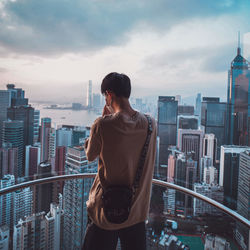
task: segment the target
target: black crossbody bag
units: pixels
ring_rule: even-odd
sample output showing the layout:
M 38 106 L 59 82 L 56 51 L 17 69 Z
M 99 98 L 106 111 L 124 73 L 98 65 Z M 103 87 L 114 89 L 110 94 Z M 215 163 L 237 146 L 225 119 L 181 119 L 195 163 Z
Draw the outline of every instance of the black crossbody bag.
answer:
M 151 118 L 147 115 L 145 115 L 148 121 L 148 126 L 146 142 L 145 143 L 140 156 L 139 163 L 136 174 L 134 182 L 132 187 L 126 186 L 110 186 L 106 188 L 102 187 L 103 192 L 102 195 L 102 204 L 105 216 L 108 221 L 115 224 L 120 224 L 124 222 L 128 219 L 130 212 L 132 204 L 133 199 L 139 186 L 140 179 L 142 174 L 145 161 L 147 153 L 151 135 L 152 131 L 152 123 Z

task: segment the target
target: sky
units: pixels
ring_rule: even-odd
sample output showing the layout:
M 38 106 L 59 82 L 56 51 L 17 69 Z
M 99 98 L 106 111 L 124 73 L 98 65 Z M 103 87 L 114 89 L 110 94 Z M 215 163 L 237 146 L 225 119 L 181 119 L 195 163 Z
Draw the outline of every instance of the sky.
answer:
M 6 83 L 12 83 L 26 91 L 26 96 L 32 101 L 52 101 L 60 103 L 69 102 L 85 102 L 88 81 L 92 79 L 94 92 L 100 92 L 100 84 L 105 75 L 111 72 L 125 73 L 130 77 L 132 85 L 132 96 L 137 97 L 168 95 L 181 95 L 184 100 L 191 100 L 199 91 L 204 96 L 218 96 L 225 100 L 226 95 L 228 72 L 231 62 L 236 55 L 238 43 L 238 31 L 240 31 L 241 45 L 244 57 L 250 61 L 250 0 L 153 0 L 46 0 L 0 0 L 0 89 L 5 89 Z

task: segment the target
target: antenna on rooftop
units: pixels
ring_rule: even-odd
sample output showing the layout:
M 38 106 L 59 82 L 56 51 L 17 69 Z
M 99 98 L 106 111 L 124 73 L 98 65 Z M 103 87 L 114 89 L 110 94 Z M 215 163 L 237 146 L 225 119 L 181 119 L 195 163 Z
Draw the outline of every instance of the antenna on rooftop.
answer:
M 237 55 L 241 55 L 241 51 L 240 40 L 240 31 L 238 31 L 238 42 Z

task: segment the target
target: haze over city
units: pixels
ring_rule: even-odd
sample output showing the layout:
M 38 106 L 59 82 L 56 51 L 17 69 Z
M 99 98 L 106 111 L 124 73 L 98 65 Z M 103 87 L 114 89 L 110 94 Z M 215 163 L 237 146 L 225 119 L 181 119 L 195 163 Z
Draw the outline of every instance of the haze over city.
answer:
M 250 43 L 249 20 L 250 3 L 244 0 L 202 1 L 195 0 L 187 1 L 126 1 L 122 2 L 112 1 L 64 1 L 60 0 L 44 1 L 19 0 L 15 1 L 3 0 L 0 4 L 0 88 L 4 90 L 6 83 L 14 83 L 18 87 L 24 88 L 28 97 L 33 101 L 52 101 L 57 102 L 84 101 L 88 80 L 93 80 L 93 92 L 99 92 L 99 86 L 102 79 L 106 74 L 112 71 L 123 72 L 130 76 L 133 84 L 132 96 L 167 95 L 174 95 L 179 94 L 186 98 L 194 96 L 199 92 L 206 96 L 218 96 L 225 100 L 227 85 L 227 72 L 235 55 L 238 44 L 238 31 L 241 31 L 241 45 L 244 57 L 250 60 Z

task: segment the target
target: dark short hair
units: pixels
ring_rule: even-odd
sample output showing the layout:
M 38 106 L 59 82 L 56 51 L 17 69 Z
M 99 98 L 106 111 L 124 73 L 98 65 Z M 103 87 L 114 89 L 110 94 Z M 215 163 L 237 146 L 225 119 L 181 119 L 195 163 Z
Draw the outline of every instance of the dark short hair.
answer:
M 129 77 L 127 75 L 114 72 L 112 72 L 105 76 L 105 77 L 102 82 L 101 87 L 101 92 L 103 95 L 106 91 L 110 91 L 114 93 L 117 97 L 123 97 L 128 98 L 130 97 L 131 89 L 131 85 Z

